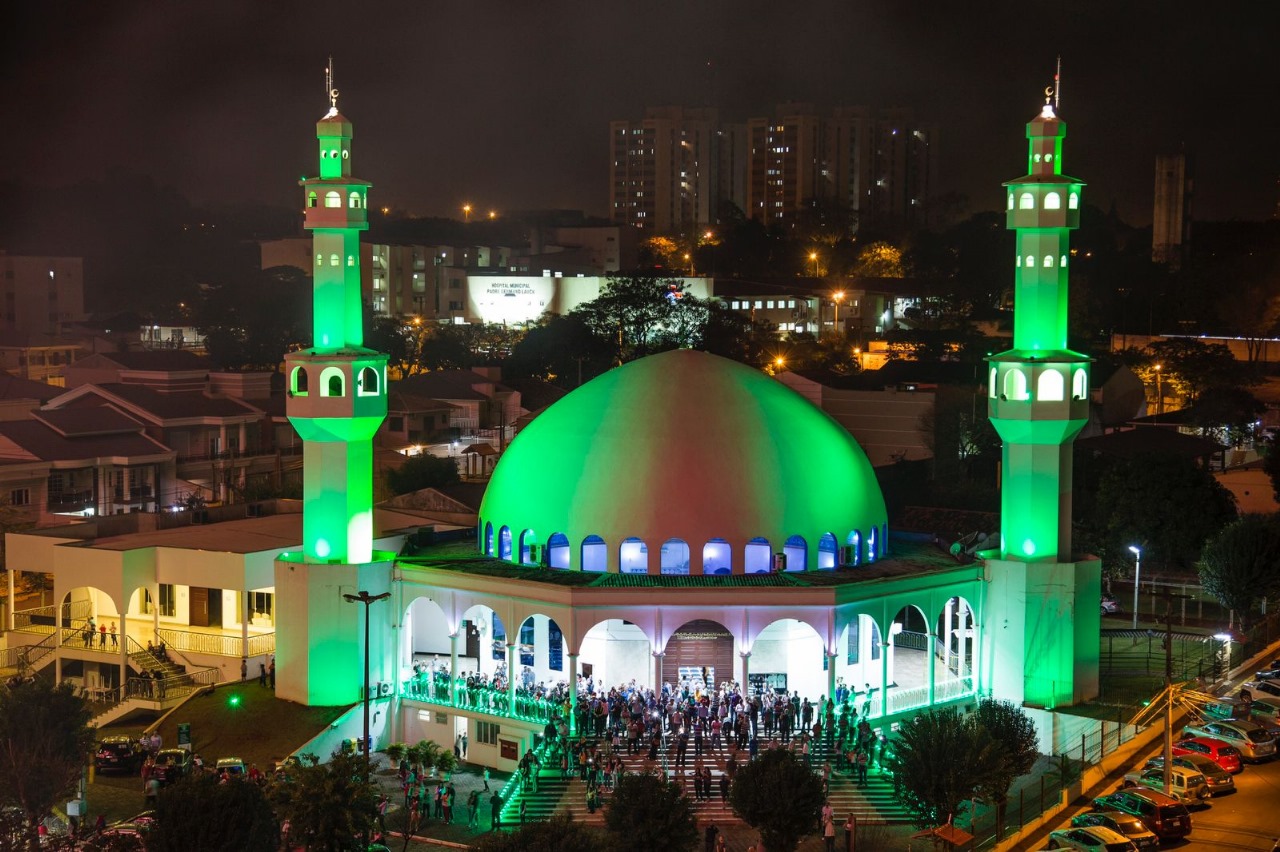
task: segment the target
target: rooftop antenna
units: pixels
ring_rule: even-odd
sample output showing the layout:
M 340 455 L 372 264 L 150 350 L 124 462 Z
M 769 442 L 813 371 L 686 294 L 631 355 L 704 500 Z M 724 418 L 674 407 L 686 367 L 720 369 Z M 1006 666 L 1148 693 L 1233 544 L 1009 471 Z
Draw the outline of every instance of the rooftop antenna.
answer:
M 1054 100 L 1053 105 L 1056 113 L 1060 103 L 1060 93 L 1061 85 L 1060 81 L 1061 71 L 1061 57 L 1059 53 L 1057 60 L 1054 78 Z
M 333 84 L 333 67 L 332 58 L 330 55 L 325 71 L 325 83 L 326 93 L 330 100 L 331 106 L 331 110 L 336 111 L 336 104 L 339 93 Z

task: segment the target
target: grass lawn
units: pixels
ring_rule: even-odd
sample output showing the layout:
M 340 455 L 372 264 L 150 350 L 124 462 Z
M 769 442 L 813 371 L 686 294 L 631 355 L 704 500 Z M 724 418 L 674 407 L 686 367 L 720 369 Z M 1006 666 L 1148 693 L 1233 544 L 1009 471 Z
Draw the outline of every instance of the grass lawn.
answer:
M 255 763 L 264 771 L 269 771 L 274 760 L 292 753 L 345 712 L 347 707 L 306 707 L 276 698 L 273 692 L 252 681 L 219 686 L 216 691 L 192 699 L 166 719 L 159 728 L 164 747 L 177 746 L 177 723 L 190 723 L 194 751 L 200 754 L 210 767 L 220 757 L 240 757 L 247 765 Z M 142 781 L 138 775 L 98 774 L 88 791 L 90 813 L 106 812 L 109 821 L 131 817 L 143 809 Z M 106 726 L 98 731 L 98 737 L 125 734 L 137 736 L 153 720 L 136 718 L 117 725 Z M 239 697 L 239 703 L 232 705 L 232 697 Z

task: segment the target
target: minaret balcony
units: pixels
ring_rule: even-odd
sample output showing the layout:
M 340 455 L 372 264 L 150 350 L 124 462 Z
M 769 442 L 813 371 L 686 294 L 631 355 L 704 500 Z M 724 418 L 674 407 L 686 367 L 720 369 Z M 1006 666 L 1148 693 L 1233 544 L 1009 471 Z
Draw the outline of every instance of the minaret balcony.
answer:
M 1033 353 L 1010 353 L 991 359 L 988 384 L 989 414 L 1002 438 L 1028 443 L 1059 443 L 1076 433 L 1089 416 L 1089 398 L 1088 359 L 1075 353 L 1062 352 L 1038 356 Z

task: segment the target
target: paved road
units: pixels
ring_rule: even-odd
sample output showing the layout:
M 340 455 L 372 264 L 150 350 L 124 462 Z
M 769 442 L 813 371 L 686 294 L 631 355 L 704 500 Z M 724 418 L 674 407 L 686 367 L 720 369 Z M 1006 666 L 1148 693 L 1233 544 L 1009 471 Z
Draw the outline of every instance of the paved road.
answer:
M 1192 810 L 1193 831 L 1187 840 L 1162 847 L 1187 852 L 1210 852 L 1214 850 L 1262 850 L 1270 852 L 1280 832 L 1280 760 L 1273 760 L 1267 763 L 1248 765 L 1244 771 L 1235 777 L 1237 789 L 1236 793 L 1215 797 L 1208 808 Z M 1071 809 L 1062 824 L 1055 826 L 1055 830 L 1069 825 L 1071 816 L 1083 812 L 1085 808 Z M 1153 748 L 1150 753 L 1141 755 L 1138 766 L 1159 753 L 1160 748 Z

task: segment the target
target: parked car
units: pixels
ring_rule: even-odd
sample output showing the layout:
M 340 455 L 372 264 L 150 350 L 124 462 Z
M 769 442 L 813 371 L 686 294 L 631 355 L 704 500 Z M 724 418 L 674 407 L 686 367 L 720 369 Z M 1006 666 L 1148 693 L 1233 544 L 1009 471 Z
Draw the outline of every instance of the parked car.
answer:
M 1280 678 L 1280 659 L 1274 659 L 1265 668 L 1256 672 L 1256 679 L 1271 679 Z
M 246 774 L 246 768 L 244 762 L 239 757 L 225 757 L 217 759 L 215 769 L 215 775 L 221 776 L 225 772 L 232 777 L 243 778 Z
M 1199 772 L 1175 764 L 1170 773 L 1170 786 L 1168 795 L 1188 806 L 1200 806 L 1210 795 L 1208 785 L 1204 775 Z M 1163 791 L 1164 785 L 1164 769 L 1146 769 L 1131 773 L 1124 775 L 1124 786 L 1144 786 Z
M 1121 611 L 1118 602 L 1114 596 L 1104 593 L 1101 598 L 1101 615 L 1118 615 Z
M 1241 699 L 1247 702 L 1251 701 L 1256 697 L 1266 696 L 1275 697 L 1280 697 L 1280 680 L 1274 679 L 1259 679 L 1243 683 L 1238 694 Z
M 1244 760 L 1254 762 L 1272 758 L 1276 752 L 1275 741 L 1262 726 L 1250 721 L 1214 721 L 1203 724 L 1186 726 L 1183 731 L 1183 739 L 1190 737 L 1208 737 L 1223 741 L 1239 749 Z
M 1077 827 L 1053 831 L 1049 835 L 1048 848 L 1055 849 L 1085 850 L 1085 852 L 1135 852 L 1138 848 L 1136 844 L 1123 835 L 1108 828 L 1100 826 Z
M 1119 811 L 1136 817 L 1163 841 L 1185 837 L 1192 832 L 1192 818 L 1186 807 L 1178 801 L 1155 790 L 1144 788 L 1130 788 L 1095 798 L 1094 807 L 1101 811 Z
M 96 747 L 94 760 L 97 771 L 138 772 L 144 759 L 144 753 L 136 740 L 127 736 L 109 736 L 100 741 Z
M 1255 697 L 1250 706 L 1251 714 L 1251 720 L 1260 724 L 1276 737 L 1280 737 L 1280 698 L 1264 697 Z
M 1219 769 L 1236 775 L 1243 770 L 1243 761 L 1239 749 L 1221 740 L 1204 737 L 1192 737 L 1174 742 L 1172 749 L 1174 755 L 1198 755 L 1212 761 Z
M 172 784 L 189 774 L 191 767 L 191 758 L 189 752 L 184 749 L 176 748 L 163 749 L 157 753 L 152 770 L 153 776 L 157 778 L 162 785 Z
M 1090 811 L 1076 816 L 1072 820 L 1072 827 L 1101 826 L 1112 830 L 1126 837 L 1140 850 L 1157 849 L 1160 842 L 1159 838 L 1136 817 L 1119 811 Z
M 1204 775 L 1210 797 L 1235 792 L 1236 788 L 1234 779 L 1230 773 L 1207 755 L 1193 749 L 1180 754 L 1176 745 L 1174 751 L 1173 765 Z M 1164 762 L 1163 756 L 1158 756 L 1148 761 L 1144 768 L 1162 770 Z M 1238 756 L 1236 762 L 1239 766 Z

